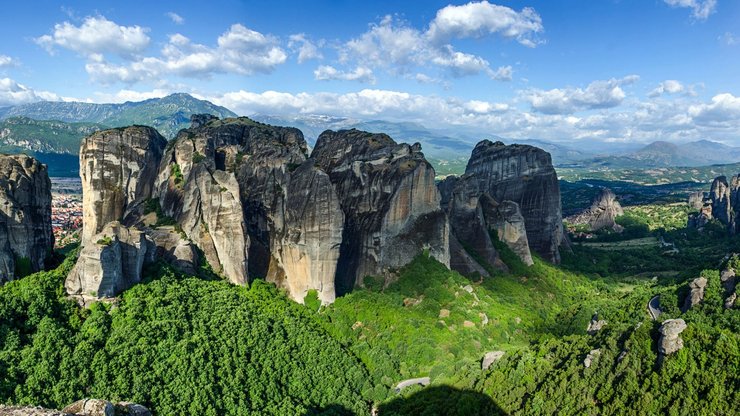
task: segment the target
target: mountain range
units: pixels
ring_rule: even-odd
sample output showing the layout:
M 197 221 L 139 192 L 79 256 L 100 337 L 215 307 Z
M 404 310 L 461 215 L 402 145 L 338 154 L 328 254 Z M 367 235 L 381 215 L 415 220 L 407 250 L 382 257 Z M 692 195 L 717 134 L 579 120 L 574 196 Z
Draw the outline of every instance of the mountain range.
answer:
M 260 114 L 251 116 L 255 120 L 269 124 L 296 127 L 302 131 L 309 147 L 313 147 L 318 136 L 326 130 L 355 129 L 376 133 L 384 132 L 400 142 L 421 143 L 423 151 L 440 176 L 462 173 L 475 143 L 483 139 L 537 146 L 550 153 L 555 166 L 591 170 L 609 170 L 672 167 L 694 167 L 737 162 L 740 158 L 740 148 L 706 140 L 677 144 L 664 141 L 656 141 L 647 145 L 592 142 L 581 142 L 575 145 L 536 139 L 512 140 L 462 126 L 452 126 L 446 129 L 432 129 L 415 122 L 399 122 L 384 120 L 369 120 L 313 114 L 274 115 Z M 0 108 L 0 152 L 13 153 L 30 153 L 46 164 L 54 163 L 51 174 L 76 175 L 76 156 L 82 138 L 97 130 L 137 124 L 154 127 L 166 138 L 173 138 L 178 131 L 189 126 L 189 117 L 193 114 L 211 114 L 219 118 L 236 117 L 235 113 L 226 108 L 184 93 L 179 93 L 160 98 L 116 104 L 100 104 L 77 102 L 40 102 Z

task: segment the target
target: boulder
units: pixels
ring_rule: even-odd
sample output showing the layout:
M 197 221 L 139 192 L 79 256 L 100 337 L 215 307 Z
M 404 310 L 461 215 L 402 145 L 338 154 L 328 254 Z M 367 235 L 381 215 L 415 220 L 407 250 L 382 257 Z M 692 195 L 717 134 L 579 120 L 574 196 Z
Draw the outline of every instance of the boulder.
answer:
M 0 404 L 0 416 L 74 416 L 76 415 L 55 410 L 32 406 L 12 406 Z
M 598 319 L 598 315 L 595 314 L 592 318 L 587 327 L 587 333 L 591 335 L 595 334 L 603 328 L 603 327 L 607 325 L 607 321 L 605 320 L 600 320 Z
M 92 416 L 115 416 L 115 408 L 113 404 L 105 400 L 93 399 L 83 399 L 69 405 L 62 410 L 63 412 L 70 413 L 77 415 Z
M 660 334 L 658 350 L 663 355 L 669 355 L 678 351 L 683 348 L 683 341 L 680 337 L 680 333 L 688 327 L 683 319 L 670 319 L 665 321 L 664 321 L 659 330 Z
M 24 155 L 0 155 L 0 284 L 17 278 L 17 272 L 36 272 L 43 269 L 46 259 L 51 255 L 54 245 L 51 218 L 51 184 L 47 171 L 47 167 L 31 157 Z
M 707 284 L 707 279 L 703 277 L 700 277 L 693 280 L 689 283 L 690 292 L 688 296 L 686 297 L 684 305 L 682 309 L 685 312 L 692 308 L 694 306 L 698 304 L 703 300 L 705 288 Z
M 728 295 L 733 293 L 735 291 L 736 283 L 736 274 L 733 268 L 728 267 L 721 272 L 720 276 L 722 285 L 725 291 Z
M 336 290 L 338 295 L 348 292 L 356 285 L 362 285 L 366 275 L 384 276 L 388 279 L 392 278 L 392 271 L 405 265 L 424 250 L 446 266 L 450 265 L 449 234 L 447 217 L 440 207 L 440 195 L 436 187 L 434 170 L 422 153 L 420 145 L 398 144 L 387 135 L 352 130 L 326 131 L 319 136 L 310 159 L 327 174 L 334 187 L 344 214 L 343 236 L 336 274 Z
M 131 225 L 131 215 L 140 204 L 151 197 L 161 158 L 167 142 L 154 128 L 142 126 L 134 126 L 100 131 L 83 139 L 80 150 L 80 176 L 82 181 L 83 203 L 83 226 L 81 246 L 85 246 L 111 221 L 121 221 Z
M 65 281 L 65 287 L 66 291 L 84 305 L 93 300 L 113 297 L 137 283 L 141 280 L 141 271 L 150 248 L 145 233 L 135 228 L 124 226 L 116 221 L 107 224 L 100 233 L 90 237 L 90 241 L 81 250 L 77 262 Z
M 725 301 L 724 306 L 725 309 L 730 309 L 734 307 L 736 303 L 737 296 L 737 292 L 735 292 L 728 296 Z
M 488 370 L 492 364 L 500 359 L 505 355 L 505 351 L 490 351 L 485 354 L 482 360 L 482 370 Z
M 591 350 L 584 360 L 583 364 L 586 368 L 590 368 L 591 364 L 599 357 L 601 353 L 600 349 L 593 349 L 595 350 Z

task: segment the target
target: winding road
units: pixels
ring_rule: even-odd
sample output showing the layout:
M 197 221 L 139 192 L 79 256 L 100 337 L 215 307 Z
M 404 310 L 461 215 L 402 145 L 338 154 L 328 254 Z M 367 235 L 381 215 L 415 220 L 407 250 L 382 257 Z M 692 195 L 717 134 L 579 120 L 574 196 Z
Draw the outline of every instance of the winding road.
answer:
M 652 320 L 657 320 L 660 315 L 662 312 L 660 309 L 660 297 L 661 296 L 657 295 L 650 299 L 650 300 L 647 305 L 649 313 L 650 313 Z

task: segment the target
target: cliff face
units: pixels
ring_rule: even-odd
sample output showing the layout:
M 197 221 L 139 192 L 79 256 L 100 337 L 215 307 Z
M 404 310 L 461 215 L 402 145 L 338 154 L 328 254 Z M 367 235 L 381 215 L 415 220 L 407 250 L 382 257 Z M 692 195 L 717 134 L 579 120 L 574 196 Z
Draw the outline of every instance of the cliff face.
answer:
M 51 224 L 51 185 L 46 166 L 26 155 L 0 155 L 0 283 L 16 278 L 16 269 L 31 267 L 27 272 L 35 272 L 43 269 L 45 261 L 53 250 L 54 240 Z
M 448 266 L 450 261 L 447 218 L 440 207 L 440 196 L 435 184 L 433 169 L 423 156 L 419 145 L 398 144 L 385 134 L 373 134 L 355 130 L 335 131 L 326 131 L 319 136 L 311 158 L 318 167 L 327 173 L 339 199 L 344 216 L 344 226 L 336 277 L 336 289 L 338 294 L 346 293 L 356 285 L 361 285 L 364 277 L 368 275 L 383 275 L 390 276 L 389 272 L 406 264 L 423 250 L 428 250 L 431 255 Z
M 441 194 L 441 205 L 448 213 L 452 235 L 451 239 L 452 267 L 462 273 L 478 272 L 484 276 L 488 274 L 472 257 L 478 257 L 495 267 L 502 269 L 507 268 L 500 260 L 491 238 L 493 233 L 528 265 L 534 264 L 530 250 L 534 250 L 551 262 L 559 262 L 560 257 L 558 248 L 563 238 L 559 185 L 549 154 L 540 149 L 529 146 L 513 145 L 507 146 L 500 142 L 493 143 L 485 139 L 477 145 L 473 151 L 464 175 L 460 177 L 449 177 L 437 184 Z M 476 254 L 470 257 L 470 251 Z
M 497 201 L 512 201 L 518 205 L 525 223 L 529 247 L 554 264 L 560 261 L 559 246 L 563 239 L 562 218 L 560 192 L 556 173 L 553 167 L 549 153 L 535 147 L 524 145 L 505 145 L 500 142 L 493 143 L 485 139 L 476 145 L 466 168 L 466 175 L 472 176 L 480 189 Z
M 154 128 L 141 126 L 134 126 L 125 128 L 107 130 L 95 133 L 83 140 L 80 151 L 80 175 L 82 180 L 83 202 L 83 221 L 82 244 L 84 246 L 111 221 L 123 221 L 138 204 L 151 197 L 154 182 L 162 155 L 167 142 Z
M 597 231 L 606 228 L 611 229 L 620 233 L 623 229 L 620 225 L 616 223 L 616 218 L 624 214 L 621 204 L 616 200 L 616 196 L 609 188 L 602 188 L 601 192 L 595 197 L 590 208 L 580 214 L 572 216 L 567 219 L 571 224 L 588 224 L 592 231 Z
M 727 226 L 730 233 L 737 233 L 740 229 L 740 220 L 737 218 L 736 211 L 740 205 L 740 174 L 732 177 L 728 180 L 726 176 L 720 176 L 714 179 L 708 194 L 704 194 L 701 204 L 696 201 L 696 196 L 690 203 L 694 208 L 699 207 L 697 212 L 690 214 L 688 220 L 688 227 L 701 228 L 714 219 Z

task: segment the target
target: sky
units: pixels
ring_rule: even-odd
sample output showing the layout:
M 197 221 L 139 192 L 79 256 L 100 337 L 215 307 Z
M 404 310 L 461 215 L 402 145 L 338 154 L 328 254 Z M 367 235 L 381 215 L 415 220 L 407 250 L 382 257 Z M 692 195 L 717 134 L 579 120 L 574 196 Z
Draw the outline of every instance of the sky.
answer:
M 261 114 L 274 115 L 321 114 L 354 118 L 417 122 L 431 129 L 474 131 L 512 139 L 542 139 L 571 144 L 711 140 L 740 146 L 740 2 L 735 0 L 547 0 L 479 2 L 423 1 L 234 1 L 89 1 L 59 2 L 30 0 L 4 3 L 0 28 L 0 107 L 44 100 L 102 102 L 138 101 L 183 91 L 225 106 L 241 115 Z

